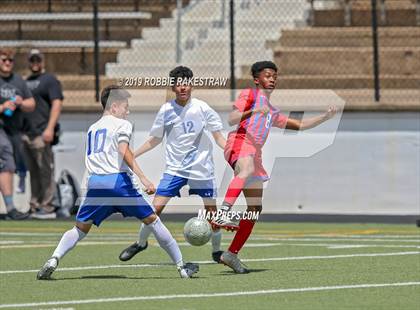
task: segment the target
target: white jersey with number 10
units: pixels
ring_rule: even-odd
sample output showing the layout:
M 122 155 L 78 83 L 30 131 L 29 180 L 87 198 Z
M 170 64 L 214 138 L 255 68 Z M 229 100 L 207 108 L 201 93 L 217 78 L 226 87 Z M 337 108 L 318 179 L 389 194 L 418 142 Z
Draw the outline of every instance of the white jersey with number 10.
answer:
M 131 169 L 127 166 L 118 150 L 118 144 L 122 142 L 129 142 L 131 138 L 133 128 L 131 123 L 126 120 L 117 118 L 111 115 L 106 115 L 89 127 L 87 138 L 87 144 L 85 158 L 85 163 L 89 174 L 103 175 L 124 172 L 131 174 Z

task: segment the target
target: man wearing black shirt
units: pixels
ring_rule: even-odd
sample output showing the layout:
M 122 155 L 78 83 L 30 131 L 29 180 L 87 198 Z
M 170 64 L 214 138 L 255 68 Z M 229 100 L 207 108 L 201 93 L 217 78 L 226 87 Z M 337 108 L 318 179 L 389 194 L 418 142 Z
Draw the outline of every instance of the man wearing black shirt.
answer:
M 43 54 L 38 50 L 34 49 L 30 51 L 28 58 L 31 74 L 27 79 L 27 85 L 31 91 L 36 101 L 36 107 L 34 111 L 25 115 L 25 133 L 23 137 L 26 159 L 31 179 L 31 192 L 32 194 L 30 203 L 31 207 L 32 217 L 42 219 L 57 217 L 52 204 L 55 189 L 54 172 L 54 159 L 52 149 L 52 144 L 54 139 L 56 126 L 60 115 L 63 97 L 61 85 L 54 75 L 44 72 Z
M 13 219 L 23 219 L 27 217 L 27 214 L 17 211 L 14 206 L 13 199 L 13 176 L 16 168 L 14 156 L 15 149 L 22 147 L 20 138 L 23 124 L 23 112 L 30 112 L 34 110 L 35 106 L 35 102 L 30 91 L 21 77 L 13 72 L 14 58 L 14 50 L 0 48 L 0 191 L 3 197 L 7 211 L 7 217 Z

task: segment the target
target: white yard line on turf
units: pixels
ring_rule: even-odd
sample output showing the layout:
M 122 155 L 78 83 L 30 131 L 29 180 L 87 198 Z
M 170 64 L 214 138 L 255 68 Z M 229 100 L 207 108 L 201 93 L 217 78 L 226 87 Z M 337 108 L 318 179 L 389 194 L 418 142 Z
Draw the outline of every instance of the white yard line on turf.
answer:
M 24 243 L 24 241 L 16 240 L 0 240 L 0 244 L 20 244 Z
M 11 308 L 34 307 L 44 306 L 63 305 L 88 304 L 95 303 L 122 302 L 148 300 L 166 300 L 188 298 L 186 299 L 195 298 L 233 297 L 240 296 L 259 295 L 274 294 L 289 293 L 306 292 L 325 291 L 349 289 L 361 289 L 374 288 L 395 287 L 416 286 L 420 285 L 420 282 L 401 282 L 397 283 L 364 284 L 328 286 L 315 287 L 297 288 L 269 289 L 265 290 L 249 291 L 224 292 L 220 293 L 187 294 L 168 295 L 146 296 L 118 297 L 112 298 L 90 299 L 79 300 L 57 301 L 31 303 L 11 304 L 0 304 L 0 308 Z
M 56 247 L 58 243 L 56 242 L 50 243 L 26 244 L 8 245 L 0 245 L 0 249 L 12 249 L 17 248 L 21 249 L 40 248 L 52 247 Z M 82 246 L 103 245 L 117 245 L 119 244 L 123 245 L 127 245 L 127 241 L 97 241 L 99 242 L 91 241 L 84 241 L 79 243 L 78 242 L 77 246 Z
M 321 243 L 286 243 L 282 242 L 270 243 L 254 243 L 250 242 L 244 247 L 265 247 L 288 246 L 317 247 L 326 247 L 329 249 L 363 248 L 407 248 L 420 249 L 420 245 L 411 245 L 369 244 L 353 244 Z M 0 240 L 0 249 L 14 249 L 18 248 L 21 249 L 44 248 L 53 247 L 57 246 L 57 241 L 49 242 L 38 240 L 36 241 L 12 241 L 4 242 L 4 246 Z M 127 245 L 127 241 L 83 241 L 77 244 L 79 246 L 113 245 Z M 178 246 L 190 246 L 190 244 L 183 242 L 178 242 Z M 221 246 L 227 246 L 231 243 L 222 243 Z M 159 245 L 155 243 L 150 245 L 158 247 Z
M 330 237 L 320 238 L 292 238 L 288 237 L 284 238 L 280 237 L 266 237 L 261 239 L 266 240 L 273 241 L 271 240 L 286 241 L 361 241 L 370 242 L 374 241 L 379 242 L 393 242 L 416 243 L 420 243 L 420 238 L 408 240 L 409 239 L 391 239 L 369 238 L 366 239 L 364 238 L 356 238 L 358 239 L 352 238 L 339 238 L 335 237 L 331 238 Z M 262 238 L 256 238 L 253 240 L 257 240 Z
M 0 236 L 30 236 L 28 237 L 35 236 L 54 236 L 61 237 L 65 231 L 64 228 L 62 232 L 51 233 L 43 232 L 33 232 L 35 233 L 29 232 L 0 232 Z M 121 238 L 137 236 L 139 235 L 136 233 L 93 233 L 90 235 L 100 237 L 123 237 Z
M 409 252 L 402 252 L 380 253 L 363 253 L 355 254 L 339 255 L 309 256 L 287 257 L 262 258 L 250 259 L 242 259 L 243 262 L 275 261 L 283 261 L 306 260 L 338 259 L 341 258 L 368 257 L 380 257 L 395 256 L 416 255 L 420 254 L 420 251 L 411 251 Z M 172 265 L 171 263 L 159 263 L 157 264 L 141 264 L 119 265 L 86 266 L 82 267 L 72 267 L 58 268 L 57 271 L 69 271 L 90 270 L 101 269 L 124 268 L 133 268 L 156 267 L 160 267 Z M 40 271 L 37 268 L 32 270 L 6 270 L 0 271 L 0 274 L 32 273 Z M 212 261 L 197 261 L 194 263 L 203 264 L 217 264 Z
M 332 235 L 314 234 L 309 234 L 304 236 L 309 237 L 342 237 L 358 239 L 361 238 L 380 238 L 409 239 L 420 239 L 420 233 L 416 233 L 418 234 L 406 235 L 385 235 L 381 234 L 367 235 L 355 235 L 341 234 L 343 235 L 337 234 Z
M 286 246 L 292 246 L 315 247 L 326 247 L 329 249 L 362 248 L 369 248 L 373 247 L 386 248 L 411 248 L 420 249 L 420 245 L 392 245 L 388 244 L 384 245 L 378 244 L 345 244 L 323 243 L 247 243 L 244 247 L 263 247 Z M 230 245 L 230 243 L 223 243 L 220 245 Z
M 286 235 L 273 236 L 272 234 L 268 235 L 255 234 L 249 239 L 254 240 L 274 240 L 285 241 L 289 240 L 294 241 L 343 241 L 362 241 L 405 242 L 420 242 L 420 234 L 411 236 L 405 235 L 384 235 L 376 236 L 343 235 L 342 237 L 337 235 L 332 236 L 314 235 L 308 235 L 300 237 L 289 237 Z M 89 235 L 92 238 L 115 239 L 130 239 L 139 235 L 135 233 L 125 233 L 127 234 L 119 233 L 93 233 Z M 53 236 L 60 237 L 63 235 L 64 231 L 61 233 L 38 233 L 16 232 L 0 232 L 0 236 L 27 236 L 31 237 L 38 236 Z M 183 236 L 183 234 L 172 234 L 176 237 Z M 224 236 L 230 236 L 227 232 Z

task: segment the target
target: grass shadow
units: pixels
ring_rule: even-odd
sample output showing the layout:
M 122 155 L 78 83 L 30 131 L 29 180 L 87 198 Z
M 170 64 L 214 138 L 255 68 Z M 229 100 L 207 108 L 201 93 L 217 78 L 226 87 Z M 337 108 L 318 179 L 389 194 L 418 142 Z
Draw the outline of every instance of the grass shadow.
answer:
M 52 281 L 56 281 L 77 280 L 87 280 L 91 279 L 102 280 L 165 280 L 176 279 L 180 278 L 176 276 L 170 277 L 133 277 L 121 275 L 91 275 L 91 276 L 69 277 L 57 278 L 53 278 L 49 280 Z M 207 278 L 207 277 L 196 276 L 191 279 L 202 279 Z
M 239 274 L 234 272 L 235 271 L 229 270 L 224 270 L 226 271 L 222 271 L 220 274 L 224 276 L 240 275 L 244 275 L 243 274 Z M 256 273 L 268 271 L 271 271 L 271 269 L 248 269 L 249 271 L 249 273 Z

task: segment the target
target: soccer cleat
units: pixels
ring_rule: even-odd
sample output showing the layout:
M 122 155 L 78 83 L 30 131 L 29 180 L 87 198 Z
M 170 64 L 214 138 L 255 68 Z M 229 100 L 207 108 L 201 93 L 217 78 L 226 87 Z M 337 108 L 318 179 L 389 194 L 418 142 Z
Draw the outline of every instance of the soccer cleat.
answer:
M 178 271 L 180 275 L 181 278 L 192 278 L 192 275 L 198 272 L 199 270 L 199 265 L 194 263 L 187 263 L 182 266 L 183 267 L 178 267 Z
M 221 255 L 220 259 L 222 263 L 229 267 L 236 273 L 241 274 L 245 274 L 249 273 L 249 269 L 245 268 L 243 264 L 237 256 L 237 255 L 232 253 L 228 251 L 226 251 Z
M 223 228 L 229 231 L 234 231 L 239 229 L 239 224 L 236 222 L 232 221 L 232 220 L 229 216 L 230 207 L 228 206 L 222 206 L 218 211 L 215 216 L 212 220 L 211 223 L 212 227 L 221 228 Z
M 137 241 L 127 248 L 123 250 L 119 256 L 119 259 L 122 261 L 128 261 L 138 253 L 142 251 L 147 249 L 148 246 L 148 242 L 146 242 L 145 246 L 140 246 Z
M 58 261 L 59 262 L 57 257 L 51 257 L 43 266 L 39 272 L 38 271 L 37 278 L 39 280 L 47 280 L 51 279 L 51 275 L 56 269 L 58 265 Z
M 228 216 L 224 214 L 222 214 L 222 216 L 214 218 L 211 223 L 211 225 L 216 227 L 225 229 L 229 231 L 235 231 L 239 229 L 239 224 L 236 222 L 235 222 L 228 218 Z
M 213 260 L 217 263 L 222 263 L 222 262 L 220 258 L 221 256 L 224 252 L 222 251 L 215 251 L 217 252 L 212 252 L 212 256 Z
M 23 213 L 19 211 L 14 208 L 7 213 L 6 218 L 6 219 L 15 220 L 23 220 L 29 217 L 29 213 Z

